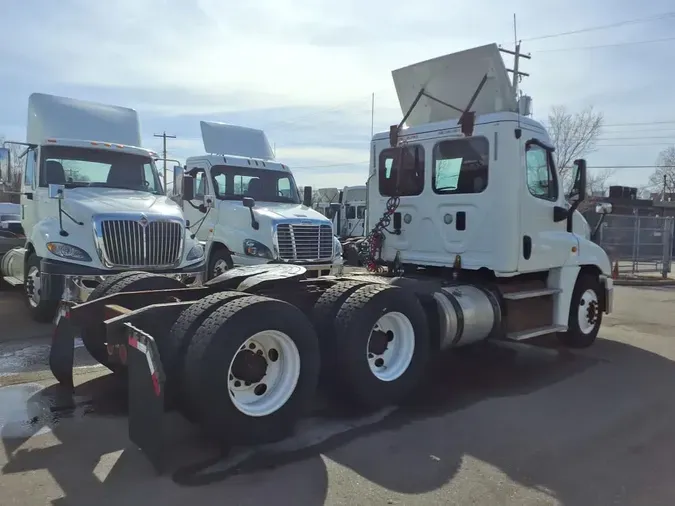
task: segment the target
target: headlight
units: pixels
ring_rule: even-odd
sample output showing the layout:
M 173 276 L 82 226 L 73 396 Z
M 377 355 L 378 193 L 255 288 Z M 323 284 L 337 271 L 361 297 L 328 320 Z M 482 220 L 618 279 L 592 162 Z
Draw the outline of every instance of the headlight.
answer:
M 82 249 L 65 243 L 55 242 L 49 242 L 47 246 L 48 251 L 57 256 L 67 259 L 88 262 L 92 260 L 89 254 Z
M 202 246 L 198 244 L 194 246 L 193 246 L 191 250 L 189 252 L 187 256 L 186 261 L 191 261 L 199 259 L 203 257 L 204 255 L 204 250 Z
M 245 255 L 263 258 L 272 259 L 274 258 L 269 248 L 263 244 L 255 240 L 251 239 L 246 239 L 243 243 L 243 250 Z
M 334 243 L 333 252 L 333 257 L 342 257 L 343 255 L 343 248 L 338 238 L 334 236 L 333 239 L 333 245 Z

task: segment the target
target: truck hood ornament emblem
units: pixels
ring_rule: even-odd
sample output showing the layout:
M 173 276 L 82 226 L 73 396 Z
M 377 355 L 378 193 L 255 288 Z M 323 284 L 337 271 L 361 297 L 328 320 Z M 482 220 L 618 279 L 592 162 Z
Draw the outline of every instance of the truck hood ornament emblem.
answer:
M 138 222 L 142 227 L 146 227 L 148 224 L 148 220 L 146 216 L 144 215 L 142 215 Z

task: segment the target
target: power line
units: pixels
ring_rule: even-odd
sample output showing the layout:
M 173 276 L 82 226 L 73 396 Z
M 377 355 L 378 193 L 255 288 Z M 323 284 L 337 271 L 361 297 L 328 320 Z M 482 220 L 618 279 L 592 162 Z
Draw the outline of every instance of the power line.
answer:
M 635 45 L 655 43 L 670 41 L 675 40 L 675 37 L 666 37 L 666 38 L 637 41 L 624 42 L 607 44 L 576 47 L 561 48 L 540 50 L 535 50 L 532 52 L 538 53 L 561 52 L 576 51 L 580 51 L 604 48 L 628 46 Z
M 599 25 L 573 30 L 520 39 L 523 41 L 530 41 L 547 39 L 560 37 L 614 28 L 632 24 L 636 24 L 660 20 L 675 17 L 675 11 L 668 12 L 643 18 L 636 18 L 604 25 Z

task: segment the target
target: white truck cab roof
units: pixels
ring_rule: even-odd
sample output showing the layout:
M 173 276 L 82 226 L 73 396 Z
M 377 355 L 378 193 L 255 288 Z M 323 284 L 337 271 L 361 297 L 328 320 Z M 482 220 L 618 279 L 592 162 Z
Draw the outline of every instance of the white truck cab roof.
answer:
M 263 130 L 218 122 L 200 121 L 204 150 L 207 154 L 188 157 L 185 164 L 189 167 L 197 161 L 207 161 L 211 166 L 225 164 L 230 166 L 243 167 L 291 172 L 288 166 L 275 160 L 274 154 L 266 135 Z
M 60 139 L 62 143 L 72 146 L 96 142 L 104 145 L 91 145 L 97 147 L 112 147 L 116 149 L 123 149 L 118 146 L 140 147 L 142 143 L 138 113 L 134 109 L 39 93 L 34 93 L 29 96 L 27 126 L 27 144 L 42 145 Z

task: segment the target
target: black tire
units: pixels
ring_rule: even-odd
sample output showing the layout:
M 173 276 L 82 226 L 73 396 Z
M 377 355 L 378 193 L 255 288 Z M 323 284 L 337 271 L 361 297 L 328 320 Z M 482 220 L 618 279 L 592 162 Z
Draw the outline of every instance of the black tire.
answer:
M 95 300 L 102 297 L 124 292 L 133 292 L 151 290 L 160 290 L 185 287 L 183 283 L 167 276 L 143 272 L 123 273 L 112 277 L 117 279 L 110 281 L 106 289 L 101 289 L 95 298 L 94 293 L 100 286 L 98 286 L 87 300 Z M 111 363 L 107 353 L 105 337 L 105 325 L 102 321 L 81 330 L 81 338 L 86 348 L 94 359 L 114 372 L 118 373 L 127 369 L 121 364 Z M 159 341 L 161 337 L 165 337 L 169 330 L 165 322 L 154 320 L 147 322 L 139 322 L 139 326 Z M 138 302 L 134 304 L 127 304 L 128 308 L 133 310 L 143 307 L 143 303 Z
M 24 276 L 24 300 L 32 319 L 37 322 L 42 323 L 49 323 L 53 322 L 61 298 L 63 286 L 63 280 L 59 277 L 55 277 L 50 287 L 50 294 L 40 293 L 40 297 L 39 301 L 35 306 L 31 302 L 31 296 L 28 291 L 33 287 L 29 282 L 29 274 L 32 268 L 37 268 L 37 273 L 36 277 L 41 277 L 40 266 L 41 259 L 35 253 L 31 253 L 27 260 Z
M 347 298 L 337 314 L 335 325 L 337 349 L 335 357 L 340 374 L 334 377 L 338 393 L 346 401 L 366 409 L 371 410 L 398 403 L 406 397 L 419 383 L 423 377 L 430 357 L 430 344 L 429 327 L 424 310 L 413 291 L 387 285 L 376 284 L 359 288 Z M 406 316 L 414 331 L 414 351 L 410 362 L 405 371 L 395 379 L 389 381 L 379 380 L 371 370 L 368 360 L 369 341 L 372 330 L 381 317 L 391 312 L 398 312 Z
M 81 338 L 85 348 L 96 361 L 112 370 L 116 368 L 116 364 L 112 365 L 109 363 L 109 359 L 105 344 L 98 337 L 95 333 L 82 331 Z M 87 299 L 92 301 L 107 296 L 112 287 L 124 279 L 144 273 L 140 271 L 130 271 L 107 277 L 98 285 L 94 289 Z
M 184 389 L 179 389 L 179 385 L 186 386 L 182 381 L 184 358 L 191 340 L 197 330 L 207 318 L 220 306 L 238 298 L 251 296 L 250 294 L 234 291 L 226 291 L 206 296 L 201 299 L 182 312 L 172 327 L 166 339 L 157 342 L 167 381 L 165 390 L 176 400 L 180 401 L 180 397 L 184 398 L 189 395 Z M 186 413 L 191 420 L 195 417 L 191 414 Z
M 216 266 L 218 262 L 224 261 L 227 267 L 227 270 L 232 269 L 234 265 L 232 258 L 228 250 L 223 247 L 219 248 L 211 254 L 208 263 L 207 280 L 213 279 L 223 272 L 215 272 Z
M 557 334 L 559 341 L 566 347 L 578 349 L 590 347 L 596 340 L 603 318 L 603 314 L 600 308 L 600 302 L 602 299 L 602 285 L 597 277 L 589 274 L 581 273 L 577 281 L 571 298 L 567 332 Z M 585 315 L 589 319 L 588 323 L 594 323 L 590 331 L 584 332 L 581 328 L 579 320 L 578 308 L 583 305 L 588 306 Z M 595 292 L 597 304 L 590 304 L 585 300 L 584 295 L 589 289 Z
M 317 333 L 321 336 L 319 342 L 321 357 L 320 384 L 330 389 L 335 377 L 340 374 L 338 361 L 336 359 L 340 345 L 337 341 L 335 329 L 335 319 L 341 307 L 350 295 L 360 288 L 366 286 L 369 282 L 353 281 L 349 280 L 337 283 L 328 289 L 319 297 L 312 310 L 312 322 Z
M 189 345 L 184 367 L 184 379 L 193 411 L 208 433 L 223 445 L 258 444 L 280 440 L 292 433 L 295 423 L 309 410 L 316 391 L 320 366 L 320 356 L 317 336 L 310 322 L 299 309 L 285 302 L 264 297 L 250 296 L 231 301 L 219 307 L 200 326 Z M 282 332 L 294 342 L 300 356 L 299 377 L 293 392 L 284 404 L 272 413 L 262 416 L 247 415 L 236 407 L 229 395 L 229 366 L 248 338 L 263 330 L 277 330 Z

